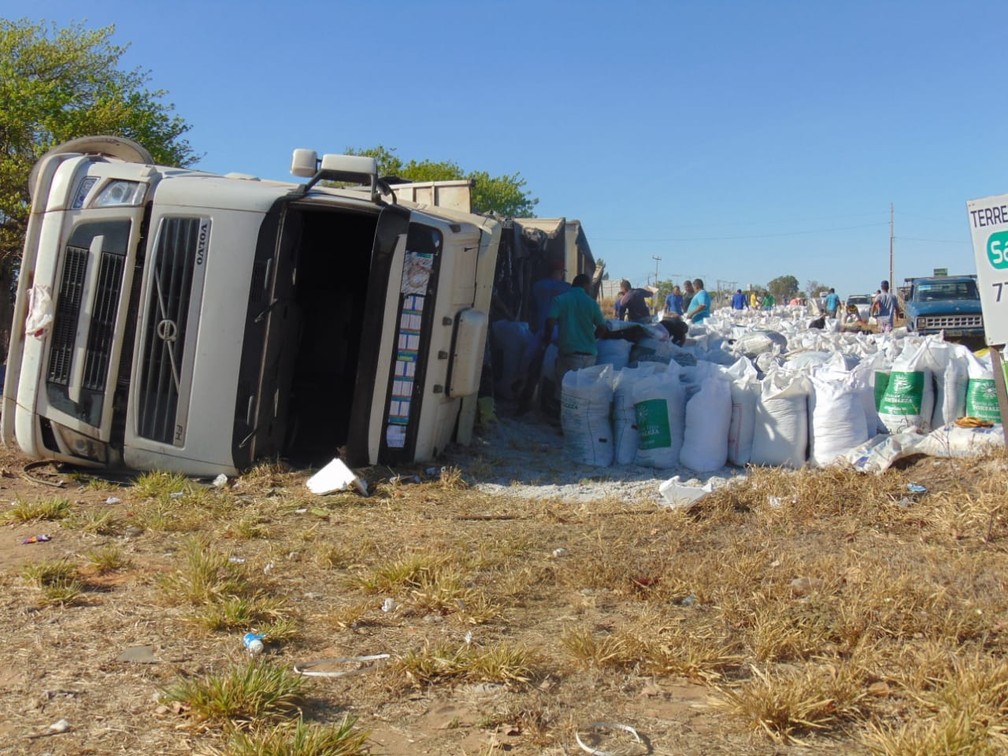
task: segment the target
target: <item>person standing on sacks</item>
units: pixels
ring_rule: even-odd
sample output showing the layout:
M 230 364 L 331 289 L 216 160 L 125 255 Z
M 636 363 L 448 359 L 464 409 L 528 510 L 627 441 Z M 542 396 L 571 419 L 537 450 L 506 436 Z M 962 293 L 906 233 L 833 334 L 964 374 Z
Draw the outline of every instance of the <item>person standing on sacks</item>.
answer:
M 607 323 L 597 301 L 590 296 L 591 278 L 585 274 L 579 274 L 573 279 L 570 290 L 556 296 L 552 301 L 542 334 L 543 344 L 548 344 L 549 336 L 553 331 L 554 323 L 558 328 L 556 374 L 555 392 L 558 400 L 561 396 L 563 376 L 571 370 L 577 370 L 597 364 L 597 353 L 596 338 L 606 338 L 608 332 Z

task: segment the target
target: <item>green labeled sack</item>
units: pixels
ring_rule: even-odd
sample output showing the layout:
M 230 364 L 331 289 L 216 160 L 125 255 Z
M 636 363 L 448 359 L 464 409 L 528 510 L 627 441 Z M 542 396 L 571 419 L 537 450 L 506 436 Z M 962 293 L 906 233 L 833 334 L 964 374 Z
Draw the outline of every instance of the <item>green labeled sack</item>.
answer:
M 638 449 L 645 450 L 670 447 L 672 443 L 667 400 L 660 398 L 656 398 L 639 402 L 634 405 L 639 439 Z
M 904 372 L 895 370 L 890 373 L 878 410 L 882 414 L 898 416 L 913 416 L 920 415 L 923 402 L 925 375 L 924 371 L 914 371 Z M 878 381 L 878 373 L 875 380 Z
M 1001 418 L 995 382 L 993 379 L 984 379 L 970 378 L 968 383 L 966 399 L 966 415 L 994 422 L 1000 422 Z
M 890 378 L 890 373 L 886 371 L 876 371 L 874 385 L 874 400 L 876 411 L 880 408 L 884 394 Z

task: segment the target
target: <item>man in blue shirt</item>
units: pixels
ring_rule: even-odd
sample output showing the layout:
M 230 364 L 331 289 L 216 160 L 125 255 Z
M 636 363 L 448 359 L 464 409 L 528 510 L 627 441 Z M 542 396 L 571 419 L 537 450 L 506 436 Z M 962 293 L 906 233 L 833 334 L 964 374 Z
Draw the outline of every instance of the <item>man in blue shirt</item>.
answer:
M 559 333 L 557 343 L 559 352 L 556 364 L 556 379 L 555 390 L 558 400 L 561 394 L 563 377 L 567 372 L 594 365 L 597 360 L 596 338 L 603 338 L 608 331 L 607 323 L 596 300 L 590 296 L 591 280 L 587 274 L 579 274 L 574 279 L 569 290 L 553 299 L 541 336 L 544 345 L 548 345 L 554 324 L 558 325 Z
M 741 289 L 738 289 L 733 295 L 731 305 L 733 310 L 741 310 L 746 309 L 748 305 L 747 300 Z
M 532 288 L 532 298 L 535 305 L 535 317 L 531 324 L 533 332 L 540 333 L 548 316 L 551 303 L 554 298 L 570 289 L 570 284 L 563 280 L 564 264 L 562 260 L 555 260 L 550 263 L 548 276 L 537 281 Z
M 709 294 L 704 288 L 703 280 L 698 278 L 693 280 L 693 285 L 695 292 L 691 301 L 689 310 L 686 315 L 687 319 L 695 323 L 700 323 L 711 315 L 711 299 Z
M 828 317 L 835 318 L 839 309 L 840 303 L 840 298 L 835 292 L 834 288 L 830 288 L 824 302 L 826 313 Z
M 667 295 L 665 302 L 665 311 L 666 315 L 670 315 L 674 314 L 679 316 L 683 316 L 683 297 L 679 286 L 675 284 L 671 293 Z

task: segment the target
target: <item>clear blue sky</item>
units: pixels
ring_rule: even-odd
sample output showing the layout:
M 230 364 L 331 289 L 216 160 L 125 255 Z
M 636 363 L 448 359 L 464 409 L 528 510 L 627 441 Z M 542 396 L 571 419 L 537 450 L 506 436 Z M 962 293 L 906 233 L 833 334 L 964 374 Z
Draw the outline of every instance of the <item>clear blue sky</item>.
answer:
M 889 270 L 889 203 L 895 206 L 895 279 L 943 268 L 953 272 L 974 272 L 965 205 L 968 199 L 1008 192 L 1007 2 L 801 1 L 535 2 L 191 2 L 2 0 L 3 17 L 116 26 L 115 42 L 130 45 L 123 64 L 150 70 L 152 87 L 167 89 L 166 101 L 193 126 L 187 137 L 208 170 L 285 178 L 294 146 L 336 153 L 348 147 L 393 146 L 403 158 L 446 160 L 494 174 L 520 172 L 539 201 L 537 215 L 581 218 L 595 256 L 605 258 L 612 276 L 644 283 L 659 268 L 660 279 L 702 276 L 709 282 L 763 283 L 783 273 L 824 282 L 843 294 L 874 291 Z

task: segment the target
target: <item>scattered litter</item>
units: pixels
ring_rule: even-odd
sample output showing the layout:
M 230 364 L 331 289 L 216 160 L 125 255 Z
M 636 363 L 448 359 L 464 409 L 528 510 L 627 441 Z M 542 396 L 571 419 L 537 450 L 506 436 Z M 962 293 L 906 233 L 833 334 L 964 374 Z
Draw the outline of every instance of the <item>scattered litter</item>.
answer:
M 230 556 L 228 559 L 229 563 L 236 564 L 243 564 L 247 561 L 245 558 L 237 556 Z
M 394 611 L 397 606 L 397 602 L 392 598 L 385 598 L 382 604 L 381 609 L 383 612 L 388 613 Z
M 213 487 L 217 488 L 221 488 L 225 487 L 228 483 L 228 478 L 226 474 L 221 473 L 214 479 L 212 483 Z
M 687 485 L 682 483 L 679 476 L 675 476 L 661 483 L 658 490 L 664 500 L 662 504 L 671 508 L 684 508 L 689 506 L 699 499 L 713 491 L 713 484 L 709 482 L 701 487 Z
M 553 558 L 561 558 L 566 556 L 568 552 L 565 548 L 556 548 L 552 553 Z
M 105 500 L 105 504 L 109 505 L 113 505 L 121 503 L 121 499 L 114 496 L 110 496 Z
M 611 739 L 617 733 L 627 733 L 631 738 L 634 745 L 645 745 L 635 728 L 624 724 L 604 722 L 593 722 L 582 729 L 586 734 L 593 730 L 591 738 L 592 745 L 586 744 L 581 738 L 582 730 L 575 731 L 575 739 L 580 748 L 593 756 L 613 756 L 617 753 L 628 753 L 623 746 L 617 746 L 618 750 L 604 750 L 596 747 L 605 737 L 605 732 L 609 733 Z
M 360 493 L 365 496 L 367 495 L 367 486 L 340 458 L 335 458 L 307 481 L 306 485 L 313 493 L 322 495 L 348 489 L 352 486 Z
M 45 737 L 65 733 L 71 728 L 70 723 L 65 719 L 61 719 L 47 727 L 46 731 L 40 733 L 32 734 L 26 736 L 30 739 Z
M 696 605 L 698 601 L 696 595 L 688 595 L 680 600 L 680 605 L 686 607 L 690 607 Z
M 823 580 L 816 578 L 812 578 L 804 577 L 798 577 L 792 580 L 789 585 L 793 594 L 797 596 L 806 596 L 815 590 L 820 589 L 823 585 Z
M 266 564 L 263 569 L 263 573 L 268 575 L 273 571 L 274 567 L 274 563 L 271 561 Z
M 471 630 L 470 630 L 465 633 L 464 640 L 466 646 L 471 646 L 473 639 L 473 634 Z
M 35 535 L 24 538 L 19 542 L 24 545 L 47 542 L 51 540 L 51 536 L 47 534 L 38 534 L 40 535 Z
M 263 635 L 252 632 L 248 632 L 242 637 L 243 644 L 251 655 L 257 655 L 262 653 L 264 649 Z
M 918 494 L 925 493 L 929 490 L 926 486 L 912 483 L 907 483 L 907 490 L 914 494 Z
M 424 472 L 426 476 L 431 477 L 437 477 L 441 475 L 445 468 L 431 467 L 427 467 Z
M 393 476 L 389 479 L 389 483 L 394 485 L 407 484 L 418 484 L 422 482 L 422 480 L 419 475 L 404 475 L 398 474 Z
M 293 671 L 298 674 L 308 677 L 340 677 L 360 673 L 371 668 L 373 662 L 389 659 L 391 654 L 383 653 L 382 654 L 348 657 L 325 658 L 301 664 L 294 664 Z M 357 665 L 353 668 L 328 670 L 314 668 L 335 665 Z
M 132 646 L 125 649 L 116 657 L 116 661 L 141 664 L 155 664 L 160 661 L 155 655 L 155 650 L 153 645 L 142 645 L 140 646 Z
M 180 491 L 176 492 L 173 492 L 169 494 L 169 498 L 172 499 L 178 499 L 183 497 L 184 496 L 184 492 Z
M 308 512 L 308 508 L 299 508 L 294 510 L 295 515 L 296 514 L 304 514 Z
M 771 508 L 776 509 L 780 509 L 782 506 L 782 501 L 781 497 L 775 496 L 768 496 L 768 504 Z

